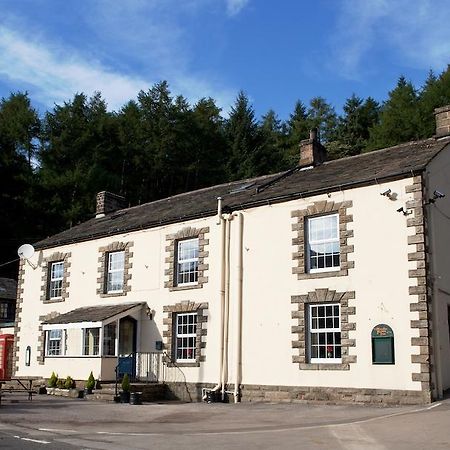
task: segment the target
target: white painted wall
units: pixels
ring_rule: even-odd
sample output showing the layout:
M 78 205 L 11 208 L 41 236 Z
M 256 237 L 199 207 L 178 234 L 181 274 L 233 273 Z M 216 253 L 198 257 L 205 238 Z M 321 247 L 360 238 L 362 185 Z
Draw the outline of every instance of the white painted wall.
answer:
M 406 226 L 406 217 L 395 211 L 413 197 L 405 192 L 405 186 L 412 184 L 411 178 L 398 181 L 319 196 L 244 211 L 244 232 L 243 383 L 248 384 L 353 387 L 420 390 L 420 383 L 411 381 L 411 373 L 419 371 L 417 364 L 411 364 L 411 354 L 416 352 L 411 345 L 411 337 L 418 336 L 418 330 L 410 329 L 410 321 L 418 318 L 418 313 L 410 312 L 409 305 L 413 300 L 407 291 L 411 283 L 407 272 L 414 267 L 407 259 L 408 250 L 407 237 L 413 231 Z M 85 380 L 92 369 L 96 377 L 100 370 L 98 358 L 79 358 L 71 360 L 59 358 L 46 359 L 45 366 L 36 362 L 36 350 L 38 335 L 38 316 L 55 311 L 63 313 L 82 306 L 144 301 L 155 311 L 154 321 L 142 316 L 139 338 L 140 351 L 153 351 L 155 340 L 163 340 L 163 306 L 186 300 L 209 303 L 205 356 L 207 360 L 198 368 L 183 368 L 187 382 L 217 382 L 219 378 L 220 282 L 220 229 L 214 217 L 136 232 L 60 247 L 57 251 L 73 253 L 71 259 L 69 297 L 64 303 L 43 304 L 40 300 L 42 270 L 26 266 L 19 343 L 19 376 L 32 375 L 50 376 L 52 370 Z M 348 303 L 356 308 L 356 315 L 349 320 L 357 322 L 357 328 L 349 334 L 356 339 L 356 347 L 349 350 L 358 358 L 349 371 L 302 371 L 292 361 L 291 341 L 296 338 L 291 333 L 291 313 L 297 306 L 291 304 L 291 295 L 305 294 L 317 288 L 327 288 L 341 292 L 356 291 L 356 298 Z M 348 276 L 299 281 L 292 271 L 293 237 L 291 211 L 301 209 L 318 200 L 340 201 L 353 200 L 353 207 L 347 211 L 354 216 L 349 228 L 354 230 L 354 238 L 349 240 L 355 250 L 348 258 L 355 261 L 355 269 L 351 269 Z M 187 225 L 198 228 L 209 226 L 208 283 L 201 289 L 170 292 L 164 288 L 165 250 L 165 237 Z M 96 295 L 99 248 L 115 241 L 133 241 L 131 292 L 124 297 L 102 298 Z M 371 329 L 379 323 L 385 323 L 391 326 L 395 334 L 395 365 L 373 366 L 371 360 Z M 232 256 L 229 360 L 229 382 L 234 382 L 236 326 L 237 254 L 238 221 L 232 221 Z M 24 353 L 27 345 L 32 345 L 32 366 L 24 367 Z M 379 194 L 388 187 L 399 195 L 394 202 Z M 50 249 L 43 252 L 46 257 L 56 249 Z

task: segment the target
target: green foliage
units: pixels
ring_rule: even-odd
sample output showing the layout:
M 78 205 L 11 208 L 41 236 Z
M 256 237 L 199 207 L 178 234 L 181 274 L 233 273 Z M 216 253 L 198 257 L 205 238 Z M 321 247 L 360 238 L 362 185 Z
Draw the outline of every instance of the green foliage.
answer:
M 64 381 L 64 388 L 66 389 L 70 389 L 75 388 L 76 385 L 74 380 L 69 376 L 68 375 Z
M 65 387 L 65 380 L 63 379 L 58 379 L 56 383 L 56 387 L 60 389 L 64 389 Z
M 130 390 L 130 385 L 129 376 L 126 372 L 123 378 L 121 383 L 122 391 L 124 392 L 129 392 Z
M 86 383 L 85 387 L 88 389 L 93 389 L 95 386 L 95 379 L 93 375 L 93 372 L 91 371 Z
M 57 374 L 54 373 L 56 372 L 52 372 L 51 376 L 48 382 L 48 386 L 51 387 L 55 387 L 57 386 L 58 378 Z
M 361 153 L 367 145 L 370 134 L 369 129 L 378 123 L 379 111 L 379 106 L 377 102 L 369 96 L 365 101 L 353 94 L 346 102 L 343 108 L 344 114 L 340 119 L 336 128 L 335 140 L 328 143 L 327 147 L 329 159 L 335 159 L 347 156 L 353 156 Z
M 413 85 L 402 76 L 399 79 L 397 85 L 393 90 L 389 92 L 389 97 L 382 107 L 380 117 L 380 121 L 374 127 L 370 129 L 370 136 L 367 148 L 369 150 L 382 148 L 394 145 L 399 143 L 418 139 L 420 137 L 419 128 L 420 119 L 419 108 L 419 101 L 417 93 Z
M 254 164 L 257 159 L 260 148 L 260 138 L 253 108 L 250 104 L 247 95 L 242 91 L 240 91 L 234 105 L 232 106 L 229 118 L 226 124 L 226 135 L 229 154 L 227 164 L 227 176 L 229 180 L 236 180 L 248 178 L 258 174 Z

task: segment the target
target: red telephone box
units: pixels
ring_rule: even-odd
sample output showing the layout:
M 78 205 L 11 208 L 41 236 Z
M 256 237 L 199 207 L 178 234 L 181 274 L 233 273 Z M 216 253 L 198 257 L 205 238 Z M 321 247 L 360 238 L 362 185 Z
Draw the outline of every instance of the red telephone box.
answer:
M 14 335 L 8 334 L 0 335 L 0 380 L 7 380 L 11 379 L 12 373 L 13 348 L 14 342 Z

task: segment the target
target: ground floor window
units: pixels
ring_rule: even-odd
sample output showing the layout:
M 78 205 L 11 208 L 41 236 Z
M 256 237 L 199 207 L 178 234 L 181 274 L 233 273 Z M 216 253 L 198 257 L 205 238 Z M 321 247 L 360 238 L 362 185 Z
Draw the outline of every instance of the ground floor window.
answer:
M 83 330 L 83 355 L 95 356 L 100 354 L 99 352 L 100 328 L 88 328 Z
M 341 363 L 341 336 L 340 313 L 340 304 L 310 304 L 308 309 L 309 317 L 309 355 L 311 363 Z
M 56 330 L 51 330 L 47 331 L 47 335 L 46 356 L 59 356 L 64 354 L 63 349 L 63 330 L 59 329 L 54 329 Z
M 111 323 L 104 326 L 103 332 L 103 355 L 108 356 L 116 356 L 116 323 Z
M 197 328 L 197 313 L 180 313 L 176 315 L 176 345 L 175 352 L 177 361 L 190 361 L 196 359 L 196 350 Z

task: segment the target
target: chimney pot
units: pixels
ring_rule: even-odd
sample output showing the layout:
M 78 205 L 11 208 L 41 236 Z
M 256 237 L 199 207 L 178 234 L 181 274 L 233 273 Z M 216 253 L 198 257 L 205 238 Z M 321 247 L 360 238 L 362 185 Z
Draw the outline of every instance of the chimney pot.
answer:
M 450 136 L 450 105 L 448 105 L 443 107 L 437 108 L 434 111 L 436 123 L 436 138 L 441 138 Z
M 122 196 L 106 191 L 102 191 L 97 194 L 96 201 L 96 218 L 104 217 L 106 214 L 122 209 L 126 207 L 126 199 Z

